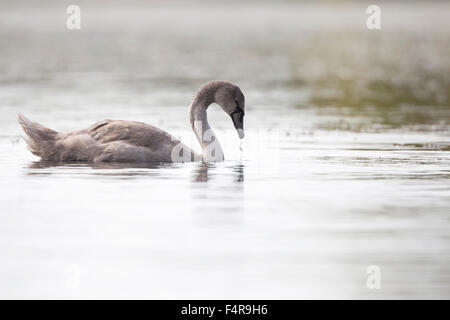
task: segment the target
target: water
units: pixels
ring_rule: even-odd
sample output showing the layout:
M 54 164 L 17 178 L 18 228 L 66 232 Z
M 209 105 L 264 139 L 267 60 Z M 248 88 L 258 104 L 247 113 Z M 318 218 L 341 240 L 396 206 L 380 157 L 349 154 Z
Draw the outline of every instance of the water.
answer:
M 9 298 L 405 298 L 450 298 L 450 197 L 449 21 L 447 3 L 382 4 L 383 30 L 374 32 L 365 29 L 365 6 L 357 3 L 323 4 L 216 4 L 212 6 L 134 2 L 94 5 L 82 1 L 82 31 L 65 30 L 65 7 L 45 2 L 33 6 L 20 2 L 0 4 L 0 155 L 0 298 Z M 27 152 L 15 115 L 19 112 L 58 131 L 82 128 L 104 118 L 138 120 L 154 124 L 181 138 L 187 144 L 199 149 L 188 124 L 187 108 L 196 89 L 205 81 L 218 78 L 237 82 L 246 96 L 246 137 L 242 146 L 229 118 L 215 106 L 209 111 L 210 122 L 222 144 L 227 161 L 216 164 L 199 163 L 149 166 L 72 164 L 49 166 Z M 379 265 L 381 272 L 381 290 L 369 290 L 366 285 L 369 265 Z

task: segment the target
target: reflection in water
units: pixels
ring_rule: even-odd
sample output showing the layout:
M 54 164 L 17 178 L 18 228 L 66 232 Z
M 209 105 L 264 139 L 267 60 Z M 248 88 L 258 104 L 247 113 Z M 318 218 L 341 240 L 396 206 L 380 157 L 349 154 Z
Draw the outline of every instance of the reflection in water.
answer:
M 194 174 L 193 181 L 198 182 L 207 182 L 208 180 L 208 167 L 213 165 L 203 162 L 202 162 L 194 169 L 193 174 Z
M 218 164 L 201 162 L 181 164 L 177 163 L 122 163 L 100 162 L 96 163 L 74 162 L 50 162 L 41 160 L 28 163 L 27 175 L 48 175 L 59 172 L 55 169 L 81 169 L 85 168 L 90 169 L 89 174 L 104 176 L 137 176 L 150 175 L 154 176 L 163 173 L 163 169 L 172 169 L 181 168 L 184 166 L 193 166 L 192 173 L 194 182 L 207 182 L 209 178 L 208 175 L 209 170 L 214 170 Z M 244 182 L 244 165 L 240 162 L 229 167 L 235 178 L 236 182 Z M 137 170 L 135 169 L 150 169 L 148 170 Z
M 78 173 L 86 173 L 86 172 L 79 170 L 86 169 L 94 169 L 88 171 L 87 173 L 98 176 L 136 177 L 141 176 L 155 176 L 159 175 L 158 169 L 175 167 L 173 164 L 159 163 L 117 163 L 103 162 L 95 163 L 73 162 L 68 163 L 60 162 L 37 161 L 29 163 L 27 174 L 30 175 L 48 175 L 60 172 L 65 169 L 79 169 Z M 144 170 L 137 170 L 142 169 Z
M 193 206 L 192 211 L 193 217 L 196 225 L 209 228 L 227 228 L 233 226 L 239 226 L 243 223 L 245 198 L 244 189 L 244 165 L 239 161 L 235 163 L 226 161 L 222 163 L 196 163 L 195 167 L 192 171 L 192 187 L 190 191 Z
M 209 170 L 213 170 L 216 166 L 218 164 L 201 162 L 196 167 L 193 171 L 193 181 L 198 182 L 207 182 L 209 177 L 208 178 L 208 174 Z M 243 182 L 244 180 L 244 166 L 245 165 L 240 162 L 231 166 L 232 171 L 235 177 L 235 181 L 238 182 Z
M 242 164 L 238 164 L 234 166 L 233 165 L 233 170 L 236 174 L 237 172 L 237 182 L 243 182 L 244 180 L 244 165 Z

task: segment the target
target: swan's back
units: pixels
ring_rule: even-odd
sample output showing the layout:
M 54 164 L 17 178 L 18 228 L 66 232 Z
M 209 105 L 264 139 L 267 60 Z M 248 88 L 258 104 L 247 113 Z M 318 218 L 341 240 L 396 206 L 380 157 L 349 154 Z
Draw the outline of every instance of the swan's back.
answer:
M 177 139 L 163 130 L 144 123 L 120 120 L 107 120 L 101 121 L 86 129 L 65 133 L 59 133 L 27 119 L 19 114 L 19 122 L 28 136 L 27 142 L 29 150 L 46 161 L 58 161 L 113 162 L 172 162 L 172 151 L 174 147 L 182 145 L 184 152 L 191 152 L 193 159 L 194 153 Z

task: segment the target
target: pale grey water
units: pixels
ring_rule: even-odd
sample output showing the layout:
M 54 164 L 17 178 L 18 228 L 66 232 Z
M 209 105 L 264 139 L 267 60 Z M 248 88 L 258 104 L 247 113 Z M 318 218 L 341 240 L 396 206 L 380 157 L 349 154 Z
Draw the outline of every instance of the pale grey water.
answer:
M 66 4 L 30 4 L 0 2 L 0 298 L 353 298 L 450 298 L 450 202 L 449 11 L 447 3 L 382 4 L 382 31 L 368 31 L 365 27 L 365 3 L 324 4 L 231 3 L 226 5 L 176 4 L 133 2 L 125 4 L 108 1 L 96 6 L 82 1 L 82 31 L 65 30 Z M 187 108 L 196 89 L 206 80 L 219 78 L 236 82 L 247 96 L 246 133 L 242 154 L 230 120 L 215 107 L 210 110 L 210 121 L 224 148 L 227 161 L 217 164 L 196 163 L 145 167 L 93 166 L 82 164 L 47 166 L 27 151 L 15 118 L 17 111 L 56 130 L 65 131 L 84 127 L 104 118 L 137 120 L 154 124 L 181 138 L 186 144 L 198 147 L 188 124 Z M 379 265 L 382 274 L 380 291 L 366 288 L 368 265 Z

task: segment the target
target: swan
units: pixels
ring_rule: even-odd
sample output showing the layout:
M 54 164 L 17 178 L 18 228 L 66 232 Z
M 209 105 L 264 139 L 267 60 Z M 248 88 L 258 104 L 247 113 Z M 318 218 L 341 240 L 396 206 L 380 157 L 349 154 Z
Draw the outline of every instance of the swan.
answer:
M 244 139 L 244 129 L 243 122 L 245 106 L 245 98 L 239 87 L 227 81 L 214 80 L 208 82 L 199 88 L 195 95 L 189 108 L 190 124 L 201 147 L 202 155 L 197 153 L 165 131 L 154 126 L 139 122 L 119 120 L 103 120 L 85 129 L 64 133 L 58 132 L 31 121 L 22 115 L 18 113 L 18 121 L 28 137 L 25 139 L 28 149 L 35 155 L 39 156 L 42 161 L 57 162 L 72 162 L 76 161 L 97 163 L 102 162 L 123 162 L 127 163 L 144 162 L 187 162 L 196 161 L 215 162 L 224 160 L 223 151 L 217 138 L 209 125 L 207 118 L 207 109 L 213 103 L 217 103 L 231 118 L 240 139 Z

